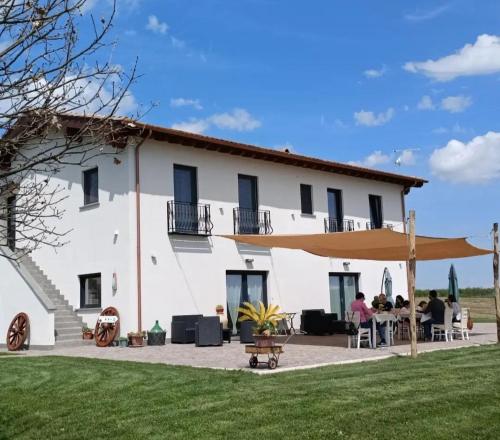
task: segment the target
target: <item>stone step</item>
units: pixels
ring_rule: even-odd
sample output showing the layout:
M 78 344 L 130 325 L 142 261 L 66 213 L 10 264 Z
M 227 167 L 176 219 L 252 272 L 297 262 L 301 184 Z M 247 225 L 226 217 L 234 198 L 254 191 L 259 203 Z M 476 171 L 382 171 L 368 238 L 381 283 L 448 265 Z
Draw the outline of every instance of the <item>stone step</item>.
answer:
M 57 330 L 69 329 L 73 329 L 78 328 L 81 332 L 81 330 L 83 326 L 83 322 L 80 326 L 80 323 L 74 320 L 69 321 L 69 320 L 65 322 L 59 322 L 55 323 L 55 326 Z
M 81 331 L 77 333 L 63 334 L 59 335 L 57 334 L 55 338 L 57 343 L 58 340 L 59 341 L 75 341 L 82 340 L 82 335 Z
M 95 345 L 95 341 L 93 340 L 84 340 L 80 338 L 81 339 L 56 341 L 56 347 L 69 347 L 78 346 Z
M 82 331 L 82 327 L 79 326 L 74 324 L 72 325 L 59 326 L 56 330 L 56 334 L 60 335 L 64 334 L 75 333 L 80 333 L 80 335 Z

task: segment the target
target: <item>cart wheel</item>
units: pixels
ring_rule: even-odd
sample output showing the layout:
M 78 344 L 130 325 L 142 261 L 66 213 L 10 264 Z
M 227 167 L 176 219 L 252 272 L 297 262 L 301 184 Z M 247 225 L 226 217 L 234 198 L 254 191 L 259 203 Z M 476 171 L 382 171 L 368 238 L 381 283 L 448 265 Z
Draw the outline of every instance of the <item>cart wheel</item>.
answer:
M 257 357 L 252 355 L 250 358 L 249 362 L 250 368 L 256 368 L 258 365 L 258 361 Z
M 268 368 L 272 370 L 276 368 L 278 364 L 277 358 L 275 357 L 270 357 L 268 361 Z

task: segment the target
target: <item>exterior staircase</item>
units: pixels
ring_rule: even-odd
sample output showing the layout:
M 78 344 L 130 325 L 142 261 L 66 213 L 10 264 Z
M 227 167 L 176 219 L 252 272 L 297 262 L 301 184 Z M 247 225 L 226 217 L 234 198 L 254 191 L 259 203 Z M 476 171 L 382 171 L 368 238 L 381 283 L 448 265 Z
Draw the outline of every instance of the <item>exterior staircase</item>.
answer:
M 73 308 L 61 293 L 30 256 L 25 256 L 19 261 L 39 285 L 50 300 L 52 301 L 56 308 L 54 313 L 55 341 L 56 347 L 63 346 L 84 345 L 85 341 L 82 340 L 82 328 L 84 324 L 81 317 L 77 315 Z

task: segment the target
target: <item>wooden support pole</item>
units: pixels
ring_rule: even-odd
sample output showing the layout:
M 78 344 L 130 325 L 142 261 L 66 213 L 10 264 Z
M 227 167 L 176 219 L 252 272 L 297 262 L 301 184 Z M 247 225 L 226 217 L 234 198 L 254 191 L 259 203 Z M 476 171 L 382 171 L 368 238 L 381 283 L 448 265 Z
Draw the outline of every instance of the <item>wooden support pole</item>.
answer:
M 498 223 L 494 223 L 493 228 L 494 253 L 493 256 L 493 273 L 494 283 L 495 299 L 496 313 L 497 335 L 497 343 L 500 344 L 500 295 L 499 272 L 499 242 L 498 227 Z
M 416 252 L 415 229 L 415 211 L 410 209 L 409 218 L 409 258 L 408 262 L 409 270 L 409 278 L 408 282 L 409 290 L 408 294 L 410 303 L 410 326 L 411 348 L 411 358 L 417 358 L 417 344 L 416 321 L 415 289 L 416 279 Z

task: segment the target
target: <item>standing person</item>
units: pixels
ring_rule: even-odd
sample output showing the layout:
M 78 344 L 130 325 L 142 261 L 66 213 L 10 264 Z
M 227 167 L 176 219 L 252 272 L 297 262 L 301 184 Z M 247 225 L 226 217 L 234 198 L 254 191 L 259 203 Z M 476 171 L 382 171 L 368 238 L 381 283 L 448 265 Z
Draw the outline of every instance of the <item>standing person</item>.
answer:
M 454 295 L 449 295 L 447 301 L 448 306 L 452 308 L 453 310 L 453 315 L 452 322 L 460 322 L 461 320 L 461 308 L 457 301 L 456 300 Z
M 437 291 L 432 289 L 429 293 L 429 301 L 424 311 L 426 313 L 430 315 L 430 319 L 423 322 L 425 340 L 432 340 L 432 335 L 431 328 L 433 324 L 444 324 L 444 320 L 445 306 L 444 302 L 437 297 Z

